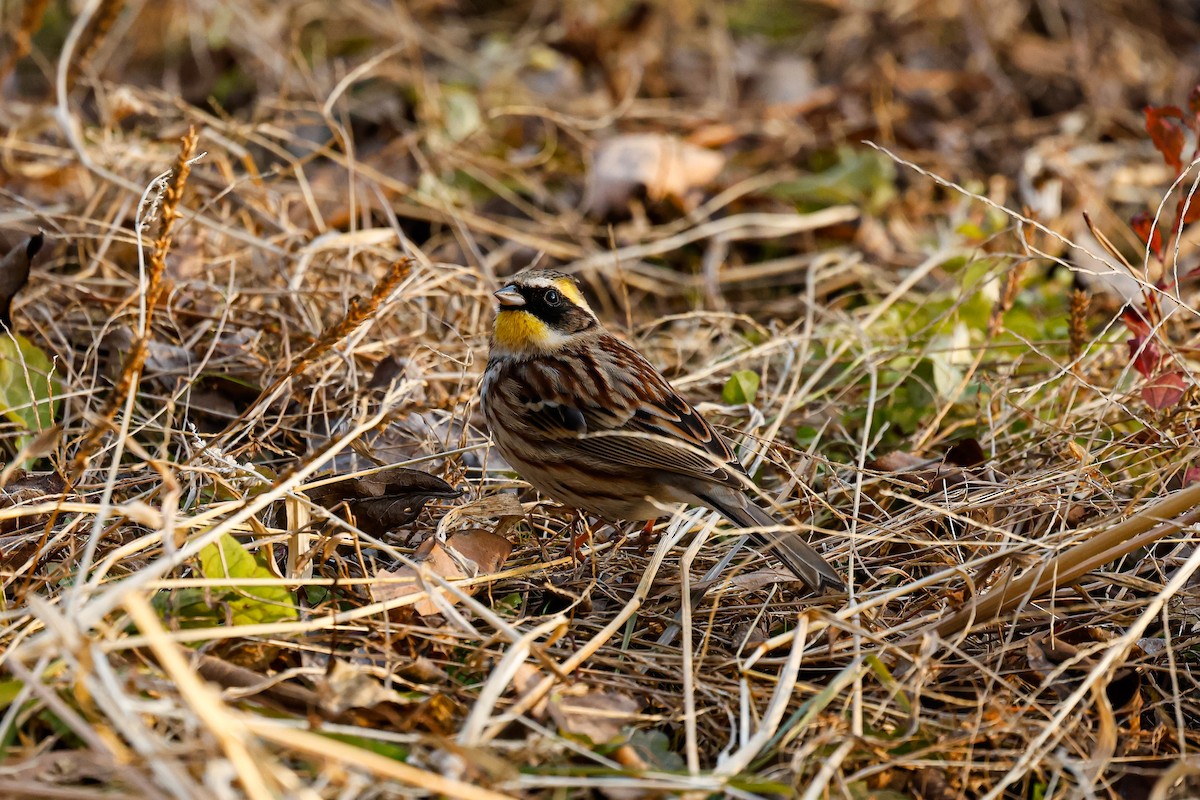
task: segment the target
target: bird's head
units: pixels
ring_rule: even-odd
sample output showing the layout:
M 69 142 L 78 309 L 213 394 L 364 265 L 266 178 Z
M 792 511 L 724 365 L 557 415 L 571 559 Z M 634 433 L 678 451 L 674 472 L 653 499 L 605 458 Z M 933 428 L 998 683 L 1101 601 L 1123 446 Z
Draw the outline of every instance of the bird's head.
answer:
M 540 269 L 526 271 L 513 276 L 503 288 L 493 294 L 499 302 L 491 343 L 492 352 L 520 356 L 555 353 L 581 337 L 600 331 L 601 327 L 574 278 L 561 272 Z

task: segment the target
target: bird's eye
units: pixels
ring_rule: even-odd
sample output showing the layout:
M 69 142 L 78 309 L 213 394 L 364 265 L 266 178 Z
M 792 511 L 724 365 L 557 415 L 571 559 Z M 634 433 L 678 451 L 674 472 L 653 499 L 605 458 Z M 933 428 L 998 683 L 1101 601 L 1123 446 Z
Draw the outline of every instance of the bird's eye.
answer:
M 560 305 L 562 298 L 559 292 L 555 290 L 550 290 L 545 293 L 544 299 L 548 306 L 556 306 Z

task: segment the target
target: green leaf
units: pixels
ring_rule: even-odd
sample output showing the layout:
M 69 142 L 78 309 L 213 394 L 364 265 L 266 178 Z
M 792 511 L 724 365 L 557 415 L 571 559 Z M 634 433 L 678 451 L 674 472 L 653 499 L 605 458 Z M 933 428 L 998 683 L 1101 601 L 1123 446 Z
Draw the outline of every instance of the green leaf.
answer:
M 61 384 L 53 375 L 53 364 L 43 351 L 23 336 L 0 334 L 0 414 L 27 431 L 14 441 L 14 449 L 19 450 L 38 433 L 53 426 L 60 402 L 56 397 L 62 393 Z
M 291 592 L 284 586 L 257 586 L 239 587 L 234 585 L 227 590 L 225 601 L 230 607 L 233 624 L 238 625 L 277 621 L 297 618 L 297 613 Z M 238 541 L 228 534 L 224 534 L 218 541 L 203 548 L 198 555 L 201 563 L 201 570 L 205 578 L 275 578 L 274 574 L 245 549 Z
M 303 588 L 308 606 L 313 607 L 318 606 L 330 599 L 332 593 L 329 587 L 325 586 L 307 586 Z
M 797 427 L 795 434 L 795 442 L 798 447 L 806 450 L 814 446 L 820 439 L 822 431 L 815 427 L 802 425 Z
M 152 600 L 152 605 L 162 618 L 176 623 L 180 628 L 212 627 L 221 621 L 214 606 L 217 598 L 213 593 L 199 588 L 187 588 L 178 590 L 163 590 L 155 594 Z
M 682 771 L 686 769 L 686 763 L 682 757 L 671 749 L 669 736 L 658 730 L 639 730 L 632 731 L 627 744 L 634 749 L 642 759 L 658 770 L 666 772 Z
M 441 94 L 443 119 L 446 132 L 452 141 L 457 142 L 463 141 L 482 127 L 482 117 L 474 92 L 458 87 L 444 87 Z
M 894 163 L 884 155 L 873 150 L 844 146 L 837 149 L 833 164 L 822 171 L 790 181 L 782 182 L 767 190 L 767 194 L 796 204 L 805 208 L 820 208 L 842 204 L 854 204 L 864 206 L 870 211 L 879 211 L 896 196 L 895 182 L 896 172 Z
M 958 399 L 955 392 L 961 383 L 964 373 L 951 359 L 946 353 L 931 353 L 928 359 L 933 371 L 933 381 L 938 397 L 945 400 L 954 401 Z
M 895 678 L 884 662 L 875 655 L 868 655 L 865 661 L 880 682 L 888 691 L 894 695 L 898 706 L 906 713 L 911 713 L 912 705 L 900 684 Z
M 0 709 L 4 709 L 11 705 L 24 687 L 24 683 L 19 680 L 12 679 L 8 680 L 0 681 Z
M 730 30 L 738 34 L 760 37 L 778 41 L 794 39 L 809 32 L 831 13 L 817 3 L 781 3 L 776 0 L 737 0 L 723 8 Z
M 320 735 L 394 760 L 403 762 L 407 760 L 411 751 L 405 746 L 362 736 L 324 731 L 315 731 Z
M 912 800 L 912 796 L 884 788 L 875 788 L 865 781 L 856 781 L 848 784 L 849 797 L 853 800 Z
M 296 619 L 297 613 L 292 593 L 284 586 L 239 586 L 233 585 L 165 591 L 155 597 L 154 604 L 162 615 L 173 617 L 182 628 L 210 627 L 228 622 L 234 625 L 265 623 Z M 231 535 L 225 534 L 217 541 L 199 551 L 200 572 L 203 577 L 213 579 L 276 578 L 261 560 L 250 553 Z
M 722 400 L 727 405 L 753 404 L 760 384 L 760 377 L 756 372 L 748 370 L 741 370 L 733 373 L 728 380 L 722 390 Z
M 510 616 L 515 616 L 519 614 L 524 598 L 523 594 L 519 592 L 513 592 L 495 601 L 492 609 L 498 612 Z

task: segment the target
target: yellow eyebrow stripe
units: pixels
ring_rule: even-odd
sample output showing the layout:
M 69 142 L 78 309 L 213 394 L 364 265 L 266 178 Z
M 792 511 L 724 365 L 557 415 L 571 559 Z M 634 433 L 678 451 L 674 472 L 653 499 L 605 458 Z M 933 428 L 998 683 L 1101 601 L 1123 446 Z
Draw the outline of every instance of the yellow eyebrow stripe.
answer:
M 563 277 L 554 281 L 554 285 L 566 298 L 574 304 L 586 310 L 591 311 L 590 307 L 586 300 L 580 291 L 576 283 L 570 277 Z

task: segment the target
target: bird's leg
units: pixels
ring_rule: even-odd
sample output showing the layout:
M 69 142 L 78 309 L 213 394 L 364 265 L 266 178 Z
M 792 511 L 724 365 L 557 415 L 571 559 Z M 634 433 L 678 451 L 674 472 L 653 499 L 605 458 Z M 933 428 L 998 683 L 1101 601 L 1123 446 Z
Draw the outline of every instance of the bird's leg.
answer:
M 541 534 L 539 532 L 535 537 L 537 546 L 543 563 L 546 563 L 553 560 L 547 550 L 546 542 Z
M 568 529 L 569 534 L 568 549 L 573 559 L 578 561 L 580 550 L 584 544 L 592 541 L 595 536 L 584 512 L 577 509 L 574 517 Z
M 640 532 L 638 548 L 638 552 L 640 556 L 645 556 L 652 546 L 657 545 L 659 538 L 659 534 L 654 531 L 657 519 L 651 519 L 646 521 Z

